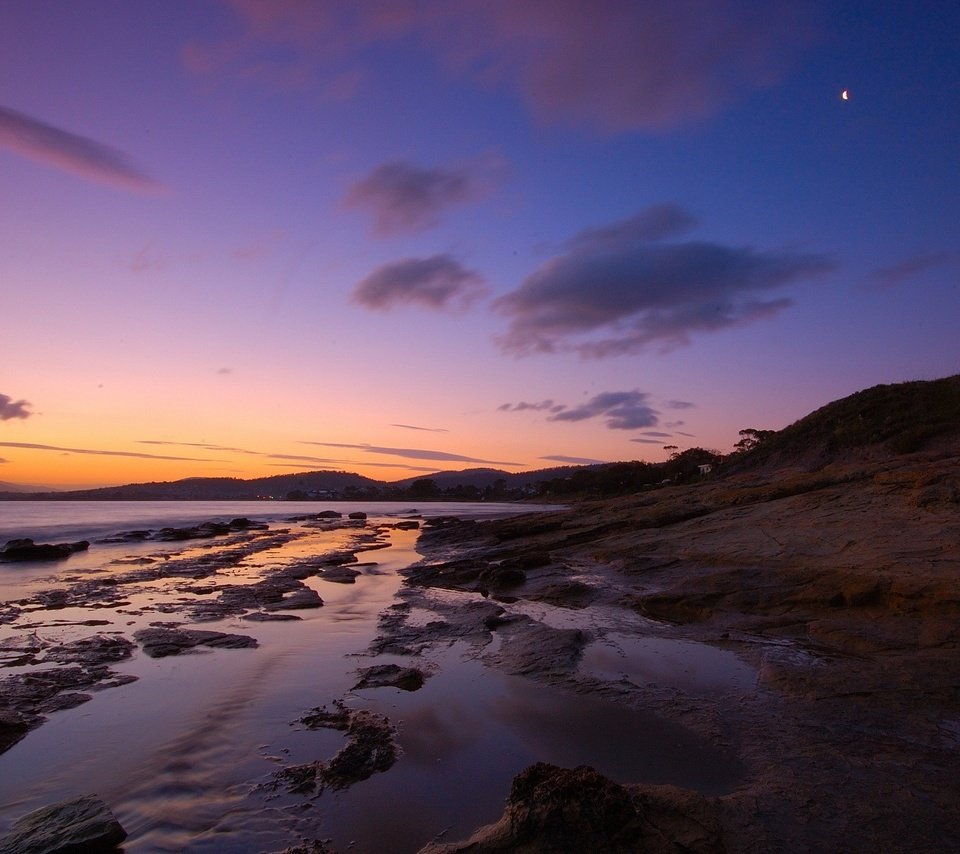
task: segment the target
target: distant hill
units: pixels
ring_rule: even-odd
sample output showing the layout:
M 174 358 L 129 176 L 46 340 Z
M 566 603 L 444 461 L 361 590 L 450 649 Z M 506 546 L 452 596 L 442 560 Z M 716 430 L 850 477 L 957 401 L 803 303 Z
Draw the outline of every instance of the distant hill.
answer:
M 0 492 L 24 493 L 54 491 L 48 486 L 25 484 L 20 484 L 0 481 Z
M 406 489 L 419 480 L 431 480 L 442 489 L 460 486 L 481 489 L 494 486 L 498 480 L 503 480 L 509 489 L 521 489 L 543 481 L 572 475 L 575 471 L 598 466 L 563 466 L 518 473 L 513 473 L 498 469 L 482 468 L 475 468 L 458 471 L 445 471 L 408 478 L 391 483 L 390 486 Z
M 380 489 L 383 483 L 352 473 L 328 471 L 311 472 L 279 475 L 247 480 L 236 478 L 190 478 L 169 482 L 154 482 L 51 493 L 33 493 L 28 496 L 21 492 L 9 497 L 56 500 L 255 500 L 263 498 L 284 498 L 292 491 L 311 492 L 333 492 L 341 495 L 348 490 Z
M 923 450 L 960 439 L 960 374 L 943 379 L 874 386 L 825 405 L 781 430 L 765 435 L 755 448 L 729 459 L 730 466 L 738 469 L 795 465 L 811 468 L 834 462 L 860 458 L 873 459 Z

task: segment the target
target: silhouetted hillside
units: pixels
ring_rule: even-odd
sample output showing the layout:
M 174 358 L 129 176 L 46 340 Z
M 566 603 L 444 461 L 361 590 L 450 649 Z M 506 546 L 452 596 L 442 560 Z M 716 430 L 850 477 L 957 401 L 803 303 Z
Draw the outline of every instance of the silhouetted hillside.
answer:
M 762 466 L 798 465 L 817 466 L 840 460 L 858 457 L 876 458 L 920 451 L 939 443 L 960 439 L 960 374 L 942 379 L 875 386 L 828 404 L 781 430 L 765 435 L 754 448 L 730 458 L 728 466 L 740 470 Z

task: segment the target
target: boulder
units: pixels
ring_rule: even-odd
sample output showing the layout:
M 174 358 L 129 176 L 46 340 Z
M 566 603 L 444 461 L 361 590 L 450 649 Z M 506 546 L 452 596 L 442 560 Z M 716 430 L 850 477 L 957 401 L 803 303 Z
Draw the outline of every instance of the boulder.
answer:
M 27 814 L 14 823 L 10 833 L 0 841 L 0 854 L 95 854 L 114 850 L 128 835 L 104 802 L 95 795 L 89 794 L 44 807 Z
M 87 540 L 72 543 L 54 544 L 35 544 L 31 538 L 21 538 L 8 541 L 5 546 L 0 552 L 0 560 L 11 561 L 56 560 L 65 559 L 75 552 L 87 550 L 90 544 Z
M 601 851 L 613 854 L 682 854 L 721 854 L 724 850 L 715 803 L 695 793 L 669 786 L 623 786 L 605 777 L 589 766 L 566 769 L 538 762 L 515 777 L 503 817 L 496 823 L 480 829 L 468 840 L 458 843 L 429 844 L 419 854 L 455 854 L 468 851 L 472 854 L 512 851 L 575 854 L 586 851 Z

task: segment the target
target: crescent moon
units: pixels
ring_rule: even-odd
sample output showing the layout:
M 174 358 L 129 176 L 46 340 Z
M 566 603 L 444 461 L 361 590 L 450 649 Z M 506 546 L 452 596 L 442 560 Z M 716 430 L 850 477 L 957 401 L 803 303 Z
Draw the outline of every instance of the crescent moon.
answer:
M 847 100 L 849 100 L 849 93 L 847 89 L 844 89 L 841 94 L 841 98 L 846 101 Z

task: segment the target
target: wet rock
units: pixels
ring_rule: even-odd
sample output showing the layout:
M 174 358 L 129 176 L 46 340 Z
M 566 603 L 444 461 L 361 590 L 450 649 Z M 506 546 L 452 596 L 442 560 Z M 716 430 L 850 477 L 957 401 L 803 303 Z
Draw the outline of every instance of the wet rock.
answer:
M 30 730 L 44 722 L 47 713 L 76 706 L 91 699 L 87 691 L 104 689 L 136 681 L 137 676 L 116 673 L 103 664 L 70 664 L 49 668 L 37 669 L 0 678 L 0 718 L 6 723 L 0 724 L 0 753 L 25 735 L 24 725 Z
M 88 666 L 102 665 L 124 660 L 131 657 L 135 644 L 123 636 L 109 636 L 97 634 L 89 637 L 83 638 L 54 647 L 46 651 L 42 660 L 68 664 L 82 664 Z
M 98 796 L 90 794 L 57 803 L 31 812 L 15 822 L 9 834 L 0 841 L 0 854 L 93 854 L 114 850 L 128 835 L 105 803 Z
M 136 542 L 142 542 L 151 538 L 153 534 L 152 530 L 140 529 L 119 533 L 96 541 L 105 544 L 118 544 Z
M 387 718 L 367 710 L 350 710 L 338 701 L 331 712 L 324 707 L 316 708 L 299 720 L 310 728 L 330 728 L 347 732 L 348 742 L 329 762 L 314 762 L 283 769 L 274 775 L 270 787 L 275 789 L 281 787 L 293 793 L 312 794 L 321 792 L 328 786 L 334 789 L 345 789 L 356 783 L 367 779 L 375 773 L 389 770 L 401 754 L 396 739 L 396 731 Z
M 0 552 L 0 560 L 7 561 L 29 561 L 62 560 L 79 551 L 83 551 L 89 548 L 90 542 L 85 540 L 71 543 L 55 544 L 35 544 L 31 538 L 21 538 L 8 541 L 5 546 Z
M 352 713 L 347 732 L 349 740 L 322 771 L 323 782 L 335 789 L 345 789 L 357 782 L 367 779 L 375 773 L 388 770 L 397 760 L 400 751 L 395 739 L 395 731 L 387 718 L 367 710 L 361 710 Z
M 515 675 L 536 676 L 573 670 L 577 666 L 590 639 L 587 633 L 579 629 L 559 629 L 533 620 L 522 615 L 518 615 L 499 626 L 500 645 L 494 654 L 487 656 L 486 660 L 499 666 L 507 672 Z
M 715 803 L 694 793 L 668 786 L 622 786 L 606 778 L 588 766 L 566 769 L 538 762 L 521 772 L 514 780 L 504 814 L 498 822 L 481 829 L 469 840 L 459 843 L 431 844 L 422 849 L 420 854 L 455 854 L 468 851 L 474 854 L 510 851 L 531 854 L 578 854 L 585 851 L 601 851 L 613 854 L 721 854 L 725 851 Z
M 291 614 L 272 613 L 257 611 L 242 616 L 240 619 L 257 622 L 288 621 L 298 621 L 303 619 L 299 616 Z
M 397 530 L 416 530 L 420 528 L 420 523 L 416 520 L 402 520 L 389 526 Z
M 362 676 L 360 680 L 353 686 L 353 690 L 382 687 L 394 687 L 407 691 L 417 691 L 423 686 L 426 677 L 422 670 L 411 667 L 402 667 L 396 664 L 388 664 L 386 665 L 377 665 L 361 669 L 357 672 Z
M 330 582 L 346 584 L 354 584 L 357 576 L 361 574 L 358 570 L 345 566 L 335 566 L 320 570 L 317 574 L 320 579 Z
M 279 601 L 267 603 L 263 606 L 266 611 L 315 609 L 324 606 L 324 601 L 315 590 L 304 586 L 283 597 Z
M 352 520 L 366 520 L 368 517 L 366 513 L 361 511 L 356 511 L 348 514 L 348 518 Z
M 258 644 L 255 638 L 248 636 L 221 632 L 160 627 L 155 627 L 136 631 L 134 637 L 141 645 L 143 652 L 151 657 L 156 658 L 188 652 L 199 646 L 234 649 L 256 647 Z
M 0 709 L 0 753 L 4 752 L 24 737 L 32 728 L 29 720 L 19 713 L 10 709 Z

